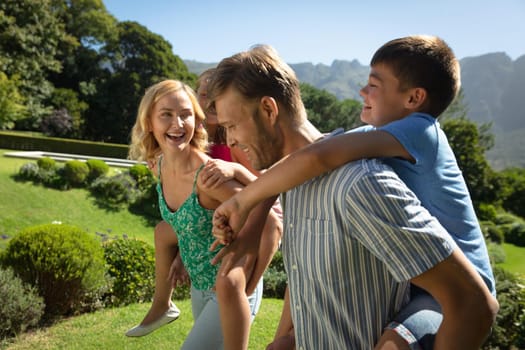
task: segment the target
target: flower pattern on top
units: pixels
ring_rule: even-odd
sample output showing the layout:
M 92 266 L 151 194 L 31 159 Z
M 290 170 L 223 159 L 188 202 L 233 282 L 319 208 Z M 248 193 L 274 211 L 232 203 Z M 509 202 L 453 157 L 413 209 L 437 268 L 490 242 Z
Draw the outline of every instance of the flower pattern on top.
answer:
M 160 173 L 161 164 L 159 159 L 159 180 L 157 187 L 159 206 L 162 218 L 171 225 L 177 235 L 179 243 L 179 249 L 182 260 L 191 280 L 192 286 L 198 290 L 209 290 L 214 286 L 219 266 L 210 264 L 210 262 L 220 249 L 219 247 L 213 251 L 209 251 L 209 247 L 215 240 L 212 234 L 212 219 L 214 210 L 204 208 L 200 205 L 196 191 L 196 179 L 204 164 L 198 169 L 195 178 L 192 192 L 183 204 L 175 211 L 170 210 L 165 201 L 163 194 Z

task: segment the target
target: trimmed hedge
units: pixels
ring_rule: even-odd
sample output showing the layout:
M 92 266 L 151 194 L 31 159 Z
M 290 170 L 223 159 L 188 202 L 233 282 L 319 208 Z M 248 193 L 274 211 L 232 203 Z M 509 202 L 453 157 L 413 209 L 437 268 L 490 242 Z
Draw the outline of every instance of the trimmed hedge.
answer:
M 129 146 L 127 145 L 86 141 L 82 140 L 58 138 L 42 136 L 26 135 L 3 131 L 0 131 L 0 148 L 24 151 L 63 152 L 65 149 L 69 153 L 82 155 L 104 157 L 126 159 L 128 155 Z

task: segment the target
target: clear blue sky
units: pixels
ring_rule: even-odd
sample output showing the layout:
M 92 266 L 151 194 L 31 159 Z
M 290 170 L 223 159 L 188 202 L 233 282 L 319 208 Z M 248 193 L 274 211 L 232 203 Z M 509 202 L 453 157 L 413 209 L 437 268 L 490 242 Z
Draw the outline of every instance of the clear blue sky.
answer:
M 153 32 L 159 34 L 172 44 L 174 53 L 183 59 L 191 59 L 206 63 L 217 62 L 224 57 L 248 49 L 251 45 L 263 43 L 273 45 L 288 63 L 306 62 L 331 64 L 334 59 L 347 60 L 357 59 L 360 63 L 366 65 L 376 49 L 390 39 L 411 34 L 431 34 L 440 36 L 447 41 L 459 58 L 482 55 L 491 52 L 506 52 L 513 60 L 525 53 L 525 0 L 377 0 L 373 1 L 331 0 L 265 0 L 261 1 L 243 0 L 103 0 L 107 10 L 120 21 L 129 20 L 139 22 Z

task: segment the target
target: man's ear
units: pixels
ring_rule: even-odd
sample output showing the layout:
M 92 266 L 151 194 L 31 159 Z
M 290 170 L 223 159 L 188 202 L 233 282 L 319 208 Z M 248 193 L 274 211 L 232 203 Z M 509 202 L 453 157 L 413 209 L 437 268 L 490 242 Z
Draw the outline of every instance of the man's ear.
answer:
M 418 87 L 417 88 L 413 88 L 410 93 L 406 102 L 406 107 L 410 109 L 415 110 L 420 109 L 422 105 L 426 102 L 427 98 L 427 93 L 426 89 Z
M 268 119 L 272 126 L 276 123 L 278 114 L 279 112 L 279 108 L 276 101 L 273 97 L 265 96 L 264 95 L 261 99 L 259 108 L 261 109 L 264 117 L 268 118 Z

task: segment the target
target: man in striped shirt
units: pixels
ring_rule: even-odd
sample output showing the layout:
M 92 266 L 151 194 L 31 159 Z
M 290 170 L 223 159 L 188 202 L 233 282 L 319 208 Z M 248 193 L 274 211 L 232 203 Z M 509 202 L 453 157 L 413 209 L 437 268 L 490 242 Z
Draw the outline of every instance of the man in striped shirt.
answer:
M 286 321 L 289 314 L 293 322 L 297 349 L 372 349 L 393 316 L 407 303 L 410 282 L 428 291 L 442 305 L 443 321 L 435 340 L 435 349 L 478 349 L 487 336 L 498 308 L 497 302 L 475 270 L 442 227 L 420 204 L 417 198 L 388 166 L 376 160 L 362 160 L 349 163 L 329 173 L 312 179 L 281 196 L 284 214 L 283 256 L 289 282 L 290 302 L 284 310 L 277 337 L 283 334 L 292 323 Z M 299 84 L 291 68 L 269 46 L 258 46 L 220 61 L 209 85 L 208 96 L 221 124 L 226 127 L 228 144 L 243 149 L 256 169 L 265 169 L 289 154 L 322 138 L 322 134 L 307 120 L 299 89 Z M 225 219 L 234 232 L 238 232 L 244 218 L 236 216 L 236 205 L 253 205 L 242 201 L 242 191 L 217 209 L 214 233 L 219 236 Z M 258 242 L 254 237 L 237 236 L 226 252 L 241 255 Z

